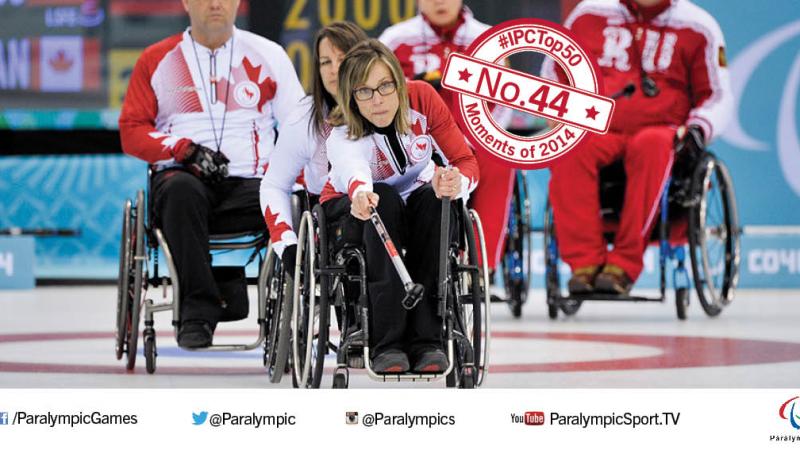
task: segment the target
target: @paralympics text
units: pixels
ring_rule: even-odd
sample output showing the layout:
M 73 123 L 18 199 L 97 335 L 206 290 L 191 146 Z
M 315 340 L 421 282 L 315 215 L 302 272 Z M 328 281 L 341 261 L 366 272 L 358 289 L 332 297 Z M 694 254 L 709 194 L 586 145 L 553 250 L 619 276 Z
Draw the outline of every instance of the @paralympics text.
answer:
M 58 426 L 66 426 L 73 427 L 81 425 L 134 425 L 138 424 L 138 418 L 136 414 L 107 414 L 96 411 L 85 413 L 81 411 L 75 414 L 54 414 L 48 411 L 47 413 L 32 413 L 24 411 L 17 411 L 14 415 L 12 425 L 44 425 L 52 428 Z
M 451 426 L 456 424 L 455 416 L 451 415 L 444 415 L 440 413 L 423 415 L 412 415 L 407 413 L 399 414 L 388 414 L 381 412 L 365 413 L 361 421 L 364 427 L 388 426 L 412 428 L 415 427 L 426 427 L 430 428 L 438 426 Z

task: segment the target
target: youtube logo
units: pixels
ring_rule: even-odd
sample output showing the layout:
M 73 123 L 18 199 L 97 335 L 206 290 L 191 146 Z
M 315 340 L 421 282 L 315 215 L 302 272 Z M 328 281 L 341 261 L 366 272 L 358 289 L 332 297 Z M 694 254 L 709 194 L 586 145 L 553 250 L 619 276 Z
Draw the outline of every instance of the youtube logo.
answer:
M 527 425 L 544 425 L 545 421 L 544 412 L 540 411 L 527 411 L 524 415 L 524 423 Z

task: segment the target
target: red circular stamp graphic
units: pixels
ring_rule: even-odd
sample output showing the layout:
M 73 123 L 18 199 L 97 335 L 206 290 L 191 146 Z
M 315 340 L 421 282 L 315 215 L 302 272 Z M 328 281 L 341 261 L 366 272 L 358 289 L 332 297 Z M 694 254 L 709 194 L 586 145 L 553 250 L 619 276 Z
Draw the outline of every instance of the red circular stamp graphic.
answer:
M 536 19 L 518 19 L 501 23 L 484 32 L 470 45 L 465 54 L 453 53 L 448 57 L 442 77 L 442 86 L 457 93 L 458 113 L 456 119 L 461 122 L 469 140 L 476 148 L 481 148 L 505 164 L 524 169 L 544 168 L 571 150 L 590 132 L 605 134 L 608 130 L 614 107 L 614 100 L 600 95 L 602 84 L 598 67 L 571 36 L 568 30 L 552 22 Z M 490 102 L 499 105 L 545 118 L 558 124 L 551 129 L 535 136 L 520 136 L 510 133 L 497 124 L 490 111 Z M 502 62 L 511 55 L 527 51 L 542 53 L 551 58 L 563 69 L 568 81 L 564 84 L 515 70 L 505 66 Z

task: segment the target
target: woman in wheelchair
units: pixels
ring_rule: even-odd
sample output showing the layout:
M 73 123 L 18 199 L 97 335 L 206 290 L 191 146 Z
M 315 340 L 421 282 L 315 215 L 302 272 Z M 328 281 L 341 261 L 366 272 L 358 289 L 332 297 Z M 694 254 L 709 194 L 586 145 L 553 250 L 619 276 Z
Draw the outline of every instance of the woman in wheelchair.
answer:
M 323 190 L 321 202 L 329 221 L 345 220 L 347 228 L 360 234 L 365 251 L 368 295 L 370 308 L 369 337 L 373 371 L 384 374 L 405 372 L 430 373 L 443 372 L 449 364 L 443 349 L 442 317 L 438 313 L 435 297 L 439 259 L 439 227 L 442 211 L 442 197 L 463 198 L 475 188 L 478 180 L 478 165 L 443 101 L 429 84 L 421 81 L 406 81 L 398 61 L 391 51 L 377 40 L 371 39 L 357 45 L 348 52 L 339 70 L 338 107 L 331 115 L 332 130 L 327 142 L 331 167 L 328 183 Z M 424 297 L 414 308 L 407 310 L 400 304 L 406 291 L 375 228 L 363 222 L 370 217 L 371 208 L 375 208 L 382 219 L 393 242 L 405 251 L 404 260 L 412 279 L 424 286 Z M 452 168 L 445 169 L 435 165 L 430 157 L 437 145 Z M 455 237 L 455 215 L 453 207 L 450 211 L 450 239 Z
M 315 39 L 313 81 L 311 93 L 296 107 L 281 130 L 274 153 L 269 156 L 269 165 L 261 183 L 260 192 L 261 209 L 269 229 L 274 251 L 281 257 L 284 268 L 294 268 L 297 238 L 292 221 L 291 194 L 297 177 L 303 174 L 303 183 L 307 192 L 313 196 L 318 196 L 327 179 L 329 165 L 325 142 L 332 128 L 327 122 L 328 115 L 335 106 L 338 81 L 338 70 L 346 52 L 357 43 L 368 38 L 362 29 L 350 22 L 333 22 L 319 31 Z

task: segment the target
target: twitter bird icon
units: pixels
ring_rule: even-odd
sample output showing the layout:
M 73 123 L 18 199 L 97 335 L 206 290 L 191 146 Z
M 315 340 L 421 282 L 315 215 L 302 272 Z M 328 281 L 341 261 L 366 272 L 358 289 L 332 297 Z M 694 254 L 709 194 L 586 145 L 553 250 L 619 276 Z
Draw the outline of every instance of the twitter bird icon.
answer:
M 199 413 L 192 413 L 193 423 L 193 425 L 200 425 L 204 424 L 206 420 L 208 415 L 208 411 L 202 411 Z

